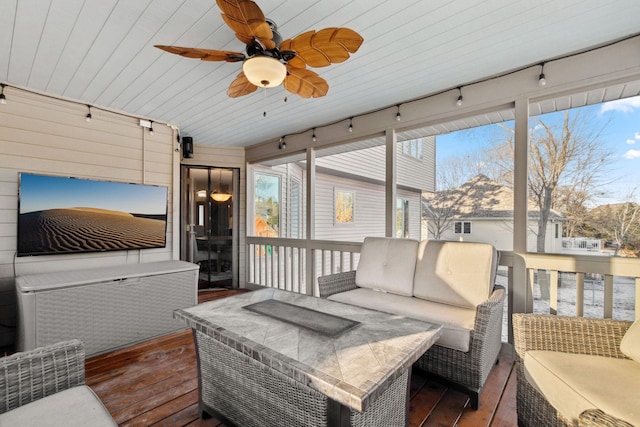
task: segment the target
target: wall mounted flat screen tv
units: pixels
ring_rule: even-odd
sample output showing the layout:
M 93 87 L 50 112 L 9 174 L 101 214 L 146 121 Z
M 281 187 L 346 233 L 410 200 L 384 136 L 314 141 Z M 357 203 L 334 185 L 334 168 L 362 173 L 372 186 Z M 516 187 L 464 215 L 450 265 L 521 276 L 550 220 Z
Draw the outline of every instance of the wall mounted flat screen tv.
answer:
M 166 246 L 168 188 L 160 186 L 103 181 L 66 177 L 19 173 L 19 196 L 17 242 L 17 256 L 44 255 L 156 248 L 162 248 Z

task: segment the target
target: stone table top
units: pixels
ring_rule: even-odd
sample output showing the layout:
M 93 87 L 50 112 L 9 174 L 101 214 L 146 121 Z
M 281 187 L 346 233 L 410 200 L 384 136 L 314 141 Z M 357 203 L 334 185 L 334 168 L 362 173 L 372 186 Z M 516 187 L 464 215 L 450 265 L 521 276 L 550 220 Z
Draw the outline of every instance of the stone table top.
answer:
M 441 325 L 425 322 L 319 298 L 276 289 L 262 289 L 174 311 L 174 317 L 195 329 L 281 372 L 286 375 L 323 393 L 332 399 L 357 411 L 362 411 L 435 342 L 441 333 Z M 353 320 L 361 323 L 336 337 L 328 336 L 242 308 L 245 306 L 271 299 Z

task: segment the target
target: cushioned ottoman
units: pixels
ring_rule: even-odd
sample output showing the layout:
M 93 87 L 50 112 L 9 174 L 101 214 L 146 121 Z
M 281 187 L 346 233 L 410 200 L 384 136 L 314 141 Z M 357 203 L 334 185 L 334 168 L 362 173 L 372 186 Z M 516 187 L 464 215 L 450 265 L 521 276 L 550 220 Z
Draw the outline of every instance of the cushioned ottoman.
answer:
M 44 426 L 87 427 L 118 426 L 95 393 L 88 386 L 77 386 L 24 405 L 0 415 L 0 426 Z

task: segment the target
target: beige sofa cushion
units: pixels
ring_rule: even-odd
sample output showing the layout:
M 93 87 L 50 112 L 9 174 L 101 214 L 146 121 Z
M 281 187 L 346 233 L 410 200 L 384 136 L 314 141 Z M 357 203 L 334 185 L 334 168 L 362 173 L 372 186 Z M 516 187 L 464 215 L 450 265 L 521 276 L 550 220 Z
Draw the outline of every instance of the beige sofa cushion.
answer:
M 586 409 L 600 409 L 604 412 L 640 427 L 640 364 L 633 360 L 539 350 L 525 352 L 524 367 L 526 380 L 543 394 L 552 406 L 562 414 L 577 425 L 578 415 Z
M 359 288 L 354 290 L 339 293 L 329 296 L 328 299 L 349 304 L 430 322 L 443 325 L 442 333 L 436 344 L 442 346 L 465 352 L 469 351 L 470 334 L 474 326 L 476 310 L 452 306 L 411 297 L 397 295 L 364 288 Z
M 399 295 L 412 296 L 416 256 L 418 247 L 418 241 L 410 239 L 402 239 L 371 237 L 366 237 L 362 246 L 356 274 L 356 285 L 365 288 L 381 290 Z
M 463 242 L 450 242 L 430 240 L 419 243 L 418 253 L 415 270 L 414 287 L 414 296 L 428 300 L 466 308 L 473 308 L 487 300 L 494 286 L 497 261 L 497 252 L 492 245 L 483 243 Z
M 88 386 L 78 386 L 54 394 L 27 404 L 0 415 L 0 426 L 45 426 L 86 427 L 118 426 L 100 400 Z
M 640 363 L 640 319 L 637 319 L 631 326 L 627 331 L 624 336 L 621 342 L 620 347 L 621 352 L 625 354 L 628 357 L 639 363 Z

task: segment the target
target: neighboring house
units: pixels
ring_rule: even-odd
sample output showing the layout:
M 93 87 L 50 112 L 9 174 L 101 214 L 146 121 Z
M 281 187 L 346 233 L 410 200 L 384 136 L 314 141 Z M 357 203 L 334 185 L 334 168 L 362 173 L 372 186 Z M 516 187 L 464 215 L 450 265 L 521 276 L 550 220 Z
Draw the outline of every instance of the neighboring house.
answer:
M 423 226 L 429 237 L 445 240 L 459 240 L 491 243 L 499 250 L 511 251 L 513 247 L 513 202 L 514 194 L 512 189 L 496 182 L 480 174 L 460 186 L 449 190 L 423 193 Z M 560 252 L 562 248 L 562 223 L 567 219 L 553 210 L 547 225 L 545 249 L 546 253 Z M 535 203 L 529 200 L 528 211 L 529 223 L 527 241 L 527 251 L 536 252 L 537 221 L 539 217 L 539 211 Z
M 361 241 L 368 236 L 385 236 L 385 169 L 386 165 L 384 137 L 319 151 L 316 163 L 315 236 L 318 240 Z M 304 228 L 306 165 L 304 161 L 295 157 L 283 164 L 267 164 L 251 165 L 249 181 L 253 184 L 254 201 L 251 207 L 254 217 L 260 217 L 272 224 L 278 224 L 279 237 L 303 238 Z M 435 136 L 398 142 L 396 154 L 397 180 L 396 203 L 396 237 L 421 239 L 421 194 L 425 191 L 433 190 L 435 185 Z M 272 217 L 274 212 L 278 212 L 278 219 Z

